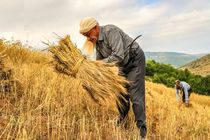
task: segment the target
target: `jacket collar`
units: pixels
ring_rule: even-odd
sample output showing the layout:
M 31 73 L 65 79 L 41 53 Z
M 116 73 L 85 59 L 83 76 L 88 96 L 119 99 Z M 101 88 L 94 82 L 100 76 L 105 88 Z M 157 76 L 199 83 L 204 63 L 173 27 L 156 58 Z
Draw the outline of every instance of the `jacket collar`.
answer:
M 98 41 L 100 41 L 104 40 L 104 27 L 100 26 L 99 27 L 99 31 L 100 29 L 99 34 Z

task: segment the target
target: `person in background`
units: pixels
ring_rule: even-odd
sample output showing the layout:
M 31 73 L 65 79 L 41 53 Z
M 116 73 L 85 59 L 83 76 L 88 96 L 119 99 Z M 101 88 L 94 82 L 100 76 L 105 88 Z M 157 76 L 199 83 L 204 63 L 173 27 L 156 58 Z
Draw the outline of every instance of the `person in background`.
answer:
M 87 41 L 91 42 L 95 45 L 89 45 L 96 48 L 96 59 L 101 60 L 107 63 L 116 63 L 125 77 L 131 82 L 127 87 L 129 96 L 124 97 L 128 101 L 121 100 L 123 106 L 122 108 L 118 107 L 119 111 L 119 116 L 118 123 L 122 123 L 125 119 L 128 114 L 130 106 L 130 99 L 131 101 L 136 123 L 138 128 L 139 128 L 140 132 L 141 139 L 145 139 L 147 131 L 146 123 L 145 100 L 145 56 L 143 51 L 135 40 L 138 38 L 133 39 L 129 36 L 121 29 L 114 25 L 108 24 L 110 25 L 100 26 L 98 22 L 95 18 L 91 17 L 86 17 L 81 20 L 80 25 L 80 33 L 86 37 L 87 37 Z M 89 48 L 88 51 L 93 51 L 93 48 Z
M 177 80 L 176 79 L 175 83 L 176 97 L 179 102 L 180 100 L 180 92 L 182 92 L 182 102 L 185 103 L 186 106 L 189 106 L 189 99 L 190 95 L 192 92 L 191 86 L 187 83 L 183 81 Z

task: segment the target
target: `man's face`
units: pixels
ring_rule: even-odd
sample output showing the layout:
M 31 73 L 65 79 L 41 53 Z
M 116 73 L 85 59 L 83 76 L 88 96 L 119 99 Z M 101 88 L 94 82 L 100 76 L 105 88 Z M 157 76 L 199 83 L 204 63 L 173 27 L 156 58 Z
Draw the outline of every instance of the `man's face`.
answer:
M 98 37 L 98 30 L 96 25 L 95 27 L 86 33 L 82 34 L 87 37 L 88 41 L 91 41 L 94 45 L 97 41 Z

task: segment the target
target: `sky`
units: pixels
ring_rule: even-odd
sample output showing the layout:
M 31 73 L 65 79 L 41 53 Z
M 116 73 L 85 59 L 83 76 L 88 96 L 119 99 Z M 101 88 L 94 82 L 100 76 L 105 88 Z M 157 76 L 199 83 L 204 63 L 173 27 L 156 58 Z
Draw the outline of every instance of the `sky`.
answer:
M 210 0 L 108 0 L 104 1 L 100 0 L 41 0 L 1 0 L 0 5 L 0 38 L 8 40 L 20 40 L 23 44 L 27 43 L 38 50 L 46 47 L 41 41 L 48 41 L 53 42 L 57 38 L 53 32 L 61 36 L 68 34 L 70 35 L 73 42 L 77 44 L 77 46 L 81 47 L 85 39 L 79 32 L 79 23 L 82 18 L 88 16 L 96 17 L 100 25 L 113 24 L 119 27 L 133 38 L 141 34 L 143 36 L 138 41 L 141 47 L 144 51 L 159 52 L 179 52 L 191 54 L 206 53 L 210 53 Z

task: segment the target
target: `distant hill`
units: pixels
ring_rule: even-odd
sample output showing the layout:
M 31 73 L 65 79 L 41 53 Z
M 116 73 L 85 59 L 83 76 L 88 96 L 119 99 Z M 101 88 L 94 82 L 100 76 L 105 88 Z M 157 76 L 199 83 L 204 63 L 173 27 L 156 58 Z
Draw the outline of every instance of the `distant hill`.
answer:
M 145 52 L 145 55 L 147 60 L 151 60 L 151 59 L 156 61 L 157 62 L 166 64 L 170 64 L 175 67 L 179 67 L 184 65 L 201 57 L 205 55 L 206 54 L 189 54 L 173 52 Z
M 209 75 L 210 75 L 210 54 L 209 54 L 207 55 L 206 55 L 196 60 L 185 65 L 181 67 L 181 69 L 185 69 L 186 68 L 193 73 L 204 76 Z

